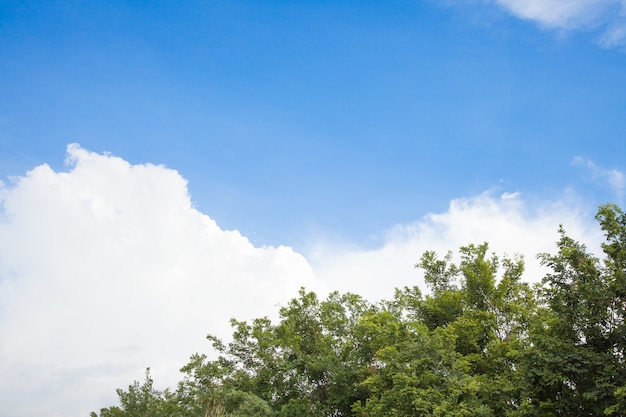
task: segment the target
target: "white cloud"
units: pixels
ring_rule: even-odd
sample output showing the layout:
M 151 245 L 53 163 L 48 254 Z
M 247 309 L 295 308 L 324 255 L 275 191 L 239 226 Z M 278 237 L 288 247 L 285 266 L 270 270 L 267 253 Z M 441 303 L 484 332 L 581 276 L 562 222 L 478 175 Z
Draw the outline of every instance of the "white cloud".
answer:
M 605 182 L 611 189 L 619 201 L 623 199 L 626 186 L 626 177 L 624 173 L 616 169 L 608 169 L 600 166 L 588 159 L 580 157 L 575 157 L 572 161 L 573 165 L 586 169 L 593 181 Z
M 372 300 L 390 298 L 393 293 L 393 288 L 416 285 L 423 286 L 421 271 L 413 268 L 425 250 L 433 250 L 444 256 L 449 249 L 455 251 L 460 247 L 471 243 L 478 244 L 488 242 L 491 250 L 499 255 L 506 254 L 510 256 L 517 254 L 523 255 L 526 263 L 525 281 L 539 282 L 545 273 L 536 258 L 538 252 L 554 252 L 555 243 L 558 239 L 558 225 L 563 224 L 569 235 L 587 244 L 591 252 L 600 254 L 599 243 L 602 237 L 594 220 L 577 209 L 580 205 L 573 199 L 566 197 L 554 202 L 543 202 L 539 207 L 522 200 L 519 193 L 504 193 L 500 197 L 489 191 L 478 196 L 453 200 L 446 212 L 438 214 L 428 214 L 419 221 L 410 225 L 400 225 L 389 231 L 383 247 L 372 250 L 362 250 L 334 248 L 327 244 L 321 245 L 311 251 L 309 258 L 313 263 L 316 273 L 324 282 L 333 283 L 335 288 L 345 292 L 358 287 L 359 293 Z
M 142 377 L 144 368 L 150 365 L 158 385 L 172 385 L 179 377 L 178 370 L 191 353 L 208 350 L 205 334 L 229 335 L 228 318 L 247 319 L 276 313 L 276 306 L 295 296 L 300 285 L 324 294 L 328 288 L 359 293 L 372 300 L 391 297 L 394 287 L 420 284 L 420 273 L 412 267 L 425 249 L 442 253 L 466 244 L 490 241 L 493 251 L 524 254 L 529 265 L 528 279 L 536 281 L 541 273 L 533 256 L 539 251 L 553 251 L 558 224 L 562 222 L 573 237 L 596 246 L 601 237 L 593 220 L 577 211 L 578 202 L 565 199 L 552 203 L 532 204 L 516 192 L 496 196 L 492 191 L 472 198 L 454 199 L 445 213 L 429 214 L 411 225 L 399 225 L 388 232 L 383 246 L 377 250 L 345 249 L 326 241 L 310 252 L 308 260 L 288 247 L 255 247 L 236 231 L 222 231 L 212 219 L 193 208 L 184 179 L 175 170 L 153 165 L 132 165 L 120 158 L 96 154 L 71 144 L 68 148 L 68 172 L 56 172 L 46 165 L 38 166 L 10 185 L 0 184 L 0 376 L 0 401 L 2 413 L 14 417 L 37 415 L 74 417 L 116 402 L 114 390 Z
M 565 30 L 588 30 L 597 29 L 601 30 L 600 42 L 603 46 L 610 47 L 622 45 L 626 42 L 626 1 L 622 0 L 490 0 L 498 4 L 517 17 L 535 22 L 546 28 Z
M 0 401 L 7 416 L 47 415 L 78 416 L 114 401 L 114 389 L 141 378 L 145 367 L 152 366 L 158 381 L 172 383 L 178 379 L 178 371 L 191 353 L 208 350 L 209 345 L 203 338 L 208 332 L 229 335 L 228 318 L 233 317 L 245 319 L 273 313 L 277 303 L 283 303 L 295 295 L 300 286 L 323 291 L 305 258 L 286 247 L 256 248 L 236 231 L 222 231 L 214 221 L 192 207 L 184 179 L 175 171 L 154 165 L 131 165 L 120 158 L 88 152 L 74 144 L 68 147 L 69 172 L 56 172 L 46 165 L 36 167 L 10 187 L 0 186 L 0 206 L 4 214 L 0 227 Z

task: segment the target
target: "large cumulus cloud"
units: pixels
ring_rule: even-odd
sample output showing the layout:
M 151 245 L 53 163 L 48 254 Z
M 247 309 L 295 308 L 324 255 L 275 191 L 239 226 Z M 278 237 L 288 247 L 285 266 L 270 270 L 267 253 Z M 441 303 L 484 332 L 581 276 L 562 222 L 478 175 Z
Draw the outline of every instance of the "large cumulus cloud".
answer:
M 171 383 L 178 377 L 177 371 L 191 353 L 208 349 L 204 336 L 209 332 L 228 335 L 228 317 L 248 318 L 269 314 L 280 304 L 293 297 L 300 286 L 321 290 L 306 259 L 287 247 L 255 247 L 236 231 L 221 230 L 212 219 L 194 209 L 187 191 L 186 182 L 176 171 L 155 165 L 132 165 L 120 158 L 92 153 L 74 144 L 68 147 L 68 172 L 56 172 L 46 165 L 39 166 L 1 189 L 0 254 L 0 375 L 0 402 L 10 415 L 84 415 L 90 410 L 113 401 L 114 389 L 141 377 L 144 368 L 151 365 L 162 383 Z

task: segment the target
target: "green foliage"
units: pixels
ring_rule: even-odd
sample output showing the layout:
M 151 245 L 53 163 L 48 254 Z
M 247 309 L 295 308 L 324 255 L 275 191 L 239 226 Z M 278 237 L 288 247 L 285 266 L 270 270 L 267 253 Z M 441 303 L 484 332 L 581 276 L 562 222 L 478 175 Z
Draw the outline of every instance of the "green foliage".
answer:
M 435 252 L 425 252 L 416 266 L 424 272 L 425 294 L 416 286 L 397 289 L 392 300 L 371 304 L 355 294 L 331 293 L 324 301 L 302 288 L 297 297 L 280 309 L 277 323 L 263 317 L 249 323 L 232 319 L 233 339 L 227 345 L 214 336 L 208 336 L 218 357 L 210 361 L 206 355 L 194 354 L 183 370 L 183 378 L 175 391 L 155 389 L 148 370 L 143 384 L 135 382 L 125 390 L 117 390 L 120 405 L 100 410 L 100 417 L 184 416 L 197 417 L 297 417 L 512 416 L 579 416 L 626 415 L 626 215 L 619 207 L 609 204 L 600 207 L 596 217 L 606 237 L 603 260 L 588 253 L 584 245 L 570 238 L 561 227 L 556 253 L 538 255 L 551 272 L 534 288 L 521 280 L 525 265 L 520 257 L 499 257 L 489 252 L 488 244 L 461 246 L 456 264 L 451 251 L 440 259 Z
M 617 206 L 608 204 L 600 207 L 596 217 L 607 238 L 603 246 L 605 258 L 601 261 L 587 252 L 585 246 L 568 237 L 562 227 L 560 231 L 561 237 L 557 243 L 558 252 L 553 255 L 541 254 L 539 259 L 553 271 L 544 278 L 542 287 L 538 295 L 540 300 L 546 307 L 534 320 L 531 333 L 532 347 L 525 352 L 523 374 L 526 379 L 527 394 L 529 398 L 526 415 L 534 415 L 537 409 L 546 415 L 581 415 L 598 416 L 606 414 L 625 415 L 626 409 L 623 405 L 621 389 L 626 383 L 624 332 L 624 319 L 626 300 L 624 296 L 626 216 Z
M 115 406 L 101 409 L 99 417 L 164 417 L 177 415 L 177 408 L 175 395 L 168 390 L 160 391 L 154 388 L 153 384 L 153 380 L 150 375 L 150 369 L 148 368 L 145 373 L 145 381 L 141 385 L 136 381 L 128 387 L 127 391 L 120 389 L 116 390 L 120 403 L 119 407 Z M 98 413 L 92 412 L 90 417 L 98 417 Z

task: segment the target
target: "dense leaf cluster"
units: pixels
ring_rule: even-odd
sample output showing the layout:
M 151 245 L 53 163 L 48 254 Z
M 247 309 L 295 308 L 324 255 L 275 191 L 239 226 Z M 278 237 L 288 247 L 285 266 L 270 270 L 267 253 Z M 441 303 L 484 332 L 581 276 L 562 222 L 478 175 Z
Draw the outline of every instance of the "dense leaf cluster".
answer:
M 551 272 L 534 288 L 520 280 L 524 269 L 522 259 L 495 256 L 489 252 L 487 244 L 461 247 L 459 263 L 453 263 L 451 253 L 441 259 L 433 252 L 425 252 L 416 266 L 423 269 L 429 292 L 425 296 L 417 287 L 397 289 L 394 298 L 374 305 L 355 294 L 332 294 L 324 300 L 303 289 L 280 313 L 277 324 L 264 317 L 249 323 L 232 319 L 233 341 L 227 344 L 209 335 L 219 355 L 215 361 L 197 353 L 182 370 L 184 376 L 176 390 L 156 391 L 148 371 L 143 385 L 136 382 L 126 390 L 118 390 L 120 405 L 100 410 L 99 417 L 160 416 L 324 417 L 485 416 L 583 416 L 626 415 L 626 281 L 626 214 L 615 205 L 601 206 L 596 217 L 606 236 L 601 261 L 561 230 L 556 253 L 538 255 Z

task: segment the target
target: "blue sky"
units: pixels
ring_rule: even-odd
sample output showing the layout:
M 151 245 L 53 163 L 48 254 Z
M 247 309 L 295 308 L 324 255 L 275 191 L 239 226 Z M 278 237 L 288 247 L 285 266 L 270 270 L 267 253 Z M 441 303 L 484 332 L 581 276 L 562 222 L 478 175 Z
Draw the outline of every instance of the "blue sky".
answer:
M 380 230 L 446 207 L 451 198 L 478 193 L 495 186 L 544 198 L 572 185 L 594 204 L 617 198 L 609 191 L 583 181 L 584 172 L 570 163 L 579 156 L 611 169 L 624 169 L 626 116 L 626 61 L 622 46 L 601 47 L 603 20 L 593 30 L 548 28 L 518 17 L 496 2 L 397 2 L 136 2 L 116 3 L 70 2 L 4 2 L 0 10 L 0 178 L 21 174 L 43 162 L 62 170 L 66 144 L 76 142 L 94 152 L 109 152 L 134 163 L 154 162 L 176 169 L 187 179 L 194 204 L 228 229 L 237 229 L 260 244 L 305 244 L 304 239 L 314 233 L 332 233 L 363 244 L 375 244 Z
M 539 281 L 543 272 L 534 254 L 552 250 L 559 223 L 598 254 L 601 236 L 592 218 L 598 205 L 610 201 L 624 205 L 626 151 L 626 7 L 621 0 L 426 0 L 422 1 L 34 2 L 0 1 L 0 375 L 0 402 L 9 416 L 78 416 L 115 402 L 115 389 L 141 377 L 148 365 L 160 386 L 173 385 L 190 353 L 207 350 L 206 333 L 227 335 L 230 316 L 244 319 L 271 314 L 303 285 L 322 294 L 333 289 L 357 292 L 372 300 L 391 296 L 394 286 L 420 285 L 421 275 L 412 267 L 424 250 L 444 251 L 489 240 L 495 251 L 525 256 L 528 281 Z

